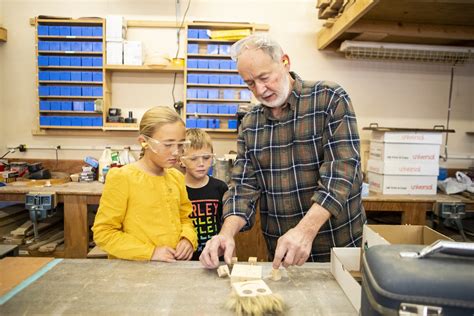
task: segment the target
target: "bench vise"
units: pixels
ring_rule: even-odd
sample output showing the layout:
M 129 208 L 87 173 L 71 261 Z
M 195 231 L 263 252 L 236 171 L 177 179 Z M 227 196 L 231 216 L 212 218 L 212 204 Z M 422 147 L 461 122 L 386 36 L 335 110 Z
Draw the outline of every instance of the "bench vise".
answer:
M 56 211 L 57 201 L 56 193 L 52 192 L 28 192 L 25 197 L 25 207 L 29 212 L 30 218 L 33 224 L 35 240 L 38 239 L 38 222 L 54 215 Z

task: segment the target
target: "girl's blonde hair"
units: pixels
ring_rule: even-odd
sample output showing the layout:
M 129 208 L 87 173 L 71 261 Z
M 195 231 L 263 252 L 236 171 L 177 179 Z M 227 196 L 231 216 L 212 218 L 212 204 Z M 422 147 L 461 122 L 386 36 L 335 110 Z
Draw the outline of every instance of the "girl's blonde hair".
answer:
M 213 151 L 212 141 L 211 138 L 207 132 L 201 129 L 197 128 L 191 128 L 186 130 L 186 139 L 190 141 L 189 145 L 185 146 L 185 150 L 190 149 L 199 150 L 205 147 L 210 147 L 212 153 Z
M 176 111 L 170 107 L 166 106 L 156 106 L 146 111 L 143 116 L 140 122 L 139 129 L 140 134 L 150 137 L 161 127 L 166 124 L 170 124 L 180 122 L 185 126 L 185 123 Z M 142 158 L 144 154 L 145 150 L 143 147 L 139 158 Z

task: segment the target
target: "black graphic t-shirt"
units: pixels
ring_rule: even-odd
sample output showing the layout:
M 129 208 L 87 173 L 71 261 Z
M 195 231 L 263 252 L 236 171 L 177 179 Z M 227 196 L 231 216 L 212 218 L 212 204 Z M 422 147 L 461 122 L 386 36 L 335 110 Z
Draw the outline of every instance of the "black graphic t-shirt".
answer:
M 187 187 L 188 196 L 192 203 L 193 211 L 190 216 L 193 220 L 197 232 L 198 242 L 198 246 L 197 250 L 193 255 L 192 260 L 198 260 L 201 253 L 205 246 L 206 242 L 219 232 L 221 223 L 220 224 L 222 213 L 222 199 L 224 194 L 228 189 L 227 184 L 220 180 L 209 176 L 209 181 L 203 188 L 193 188 Z

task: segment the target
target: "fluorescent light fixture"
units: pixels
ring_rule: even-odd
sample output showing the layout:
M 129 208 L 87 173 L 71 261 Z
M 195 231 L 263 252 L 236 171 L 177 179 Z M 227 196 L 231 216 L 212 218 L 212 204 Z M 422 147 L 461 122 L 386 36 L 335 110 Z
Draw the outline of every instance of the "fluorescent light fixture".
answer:
M 408 61 L 427 62 L 453 64 L 462 64 L 474 60 L 474 47 L 464 47 L 448 46 L 428 45 L 410 44 L 390 43 L 355 41 L 344 41 L 341 45 L 339 50 L 345 54 L 346 58 L 351 59 L 393 60 L 396 61 Z

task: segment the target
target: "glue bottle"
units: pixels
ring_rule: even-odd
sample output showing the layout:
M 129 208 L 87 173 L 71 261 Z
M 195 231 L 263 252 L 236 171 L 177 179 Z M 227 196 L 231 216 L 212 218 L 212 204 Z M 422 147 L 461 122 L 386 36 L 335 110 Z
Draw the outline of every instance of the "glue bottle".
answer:
M 104 172 L 104 168 L 108 167 L 110 166 L 112 162 L 111 153 L 111 149 L 110 147 L 106 147 L 101 156 L 99 160 L 99 172 L 98 181 L 104 183 L 105 181 Z

